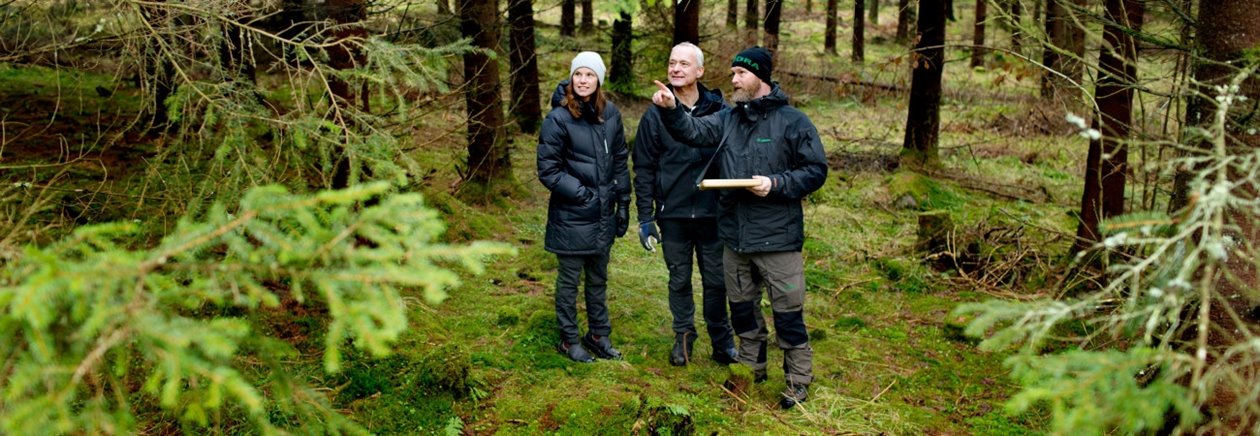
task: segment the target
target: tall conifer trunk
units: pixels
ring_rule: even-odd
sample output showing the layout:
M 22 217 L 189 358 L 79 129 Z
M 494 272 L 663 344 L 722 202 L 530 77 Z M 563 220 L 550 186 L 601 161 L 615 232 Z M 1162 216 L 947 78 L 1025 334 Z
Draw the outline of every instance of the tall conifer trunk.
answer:
M 909 40 L 910 30 L 914 20 L 914 9 L 909 0 L 899 0 L 898 5 L 898 19 L 897 28 L 895 36 L 896 41 L 904 42 Z
M 1077 236 L 1072 248 L 1073 252 L 1081 252 L 1100 240 L 1099 220 L 1118 216 L 1124 213 L 1128 142 L 1131 138 L 1133 88 L 1137 83 L 1136 71 L 1137 53 L 1132 33 L 1141 29 L 1145 5 L 1139 0 L 1105 0 L 1104 43 L 1100 48 L 1099 73 L 1095 94 L 1098 111 L 1093 121 L 1095 129 L 1101 132 L 1101 136 L 1089 142 Z
M 560 36 L 565 37 L 571 37 L 575 36 L 576 16 L 576 0 L 561 0 Z
M 515 118 L 517 124 L 522 132 L 531 133 L 536 131 L 542 118 L 539 85 L 539 73 L 537 63 L 535 29 L 532 0 L 510 0 L 508 9 L 510 46 L 509 60 L 512 70 L 510 75 L 512 96 L 510 112 Z
M 701 0 L 680 0 L 675 3 L 674 10 L 674 27 L 673 44 L 677 44 L 683 42 L 690 42 L 694 44 L 699 44 L 700 32 L 700 26 Z
M 745 21 L 745 41 L 746 45 L 751 46 L 756 45 L 758 41 L 758 28 L 761 17 L 759 10 L 759 0 L 746 0 Z
M 914 167 L 935 166 L 939 160 L 938 150 L 941 90 L 944 55 L 943 45 L 945 41 L 945 2 L 941 0 L 920 0 L 917 26 L 920 33 L 914 56 L 911 89 L 901 162 Z
M 581 17 L 580 32 L 585 35 L 593 34 L 594 30 L 593 5 L 593 0 L 581 0 Z
M 836 34 L 838 18 L 838 0 L 827 0 L 826 11 L 824 46 L 825 52 L 833 55 L 837 54 L 836 45 Z
M 509 151 L 501 138 L 501 128 L 503 124 L 503 113 L 500 89 L 499 62 L 483 52 L 471 52 L 464 55 L 465 100 L 468 120 L 467 127 L 468 157 L 465 178 L 476 183 L 487 184 L 502 178 L 510 177 L 510 160 Z M 498 0 L 460 0 L 460 11 L 461 35 L 471 39 L 473 46 L 487 50 L 496 50 L 499 46 Z
M 770 51 L 775 61 L 779 59 L 778 49 L 780 34 L 780 27 L 782 7 L 782 0 L 766 0 L 766 15 L 764 28 L 765 30 L 764 46 Z
M 632 15 L 627 11 L 623 10 L 619 12 L 618 19 L 614 20 L 612 38 L 612 57 L 609 75 L 607 81 L 621 89 L 633 85 L 633 55 L 632 51 L 633 35 Z
M 975 21 L 973 27 L 973 47 L 971 51 L 970 67 L 975 68 L 984 65 L 984 60 L 986 52 L 983 47 L 985 43 L 985 33 L 987 9 L 987 0 L 977 0 L 975 10 Z
M 865 4 L 865 0 L 854 0 L 854 16 L 853 25 L 852 48 L 851 58 L 852 62 L 860 64 L 864 62 L 864 41 L 865 15 L 864 10 Z

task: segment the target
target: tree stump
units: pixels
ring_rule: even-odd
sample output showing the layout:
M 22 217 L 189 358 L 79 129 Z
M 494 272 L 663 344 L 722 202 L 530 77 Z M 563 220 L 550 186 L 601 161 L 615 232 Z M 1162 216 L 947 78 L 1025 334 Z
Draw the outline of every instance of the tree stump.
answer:
M 925 255 L 925 260 L 938 270 L 948 269 L 952 266 L 951 251 L 949 247 L 949 239 L 954 227 L 952 220 L 947 212 L 938 210 L 919 213 L 918 218 L 917 240 L 915 246 L 916 251 Z

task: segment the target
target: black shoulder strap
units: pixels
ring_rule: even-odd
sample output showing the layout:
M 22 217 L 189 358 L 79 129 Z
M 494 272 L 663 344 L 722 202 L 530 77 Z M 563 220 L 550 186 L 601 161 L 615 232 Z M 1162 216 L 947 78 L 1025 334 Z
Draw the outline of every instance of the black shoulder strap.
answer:
M 694 182 L 694 187 L 695 185 L 698 189 L 700 184 L 703 180 L 712 164 L 717 157 L 733 129 L 725 125 L 728 120 L 723 120 L 723 125 L 722 127 L 725 131 L 716 149 Z

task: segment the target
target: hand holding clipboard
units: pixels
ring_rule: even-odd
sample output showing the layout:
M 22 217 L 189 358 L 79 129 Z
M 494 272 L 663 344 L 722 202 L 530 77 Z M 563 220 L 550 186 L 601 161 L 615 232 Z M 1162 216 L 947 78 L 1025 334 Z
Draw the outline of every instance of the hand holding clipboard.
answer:
M 702 179 L 698 185 L 700 190 L 723 189 L 733 189 L 755 187 L 761 183 L 758 179 L 750 178 L 745 179 Z

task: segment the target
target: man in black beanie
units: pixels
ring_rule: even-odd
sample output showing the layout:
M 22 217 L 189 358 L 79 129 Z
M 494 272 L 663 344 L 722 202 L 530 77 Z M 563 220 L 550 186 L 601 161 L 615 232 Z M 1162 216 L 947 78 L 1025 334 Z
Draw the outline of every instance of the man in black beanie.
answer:
M 724 276 L 734 332 L 740 338 L 737 361 L 752 368 L 757 383 L 766 379 L 768 329 L 759 304 L 763 284 L 769 293 L 777 344 L 783 351 L 786 385 L 780 405 L 788 409 L 805 400 L 812 380 L 812 353 L 803 314 L 805 291 L 802 250 L 804 239 L 803 199 L 825 183 L 828 167 L 820 137 L 809 118 L 789 104 L 787 94 L 771 80 L 772 56 L 765 48 L 753 47 L 740 52 L 731 60 L 733 109 L 702 117 L 687 116 L 668 88 L 658 80 L 653 100 L 670 135 L 693 147 L 718 147 L 715 155 L 720 179 L 755 179 L 757 186 L 719 192 L 718 234 L 723 244 Z

